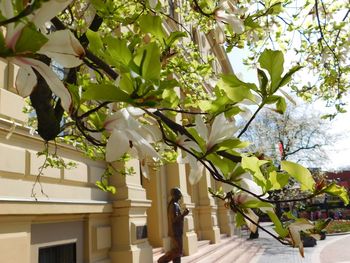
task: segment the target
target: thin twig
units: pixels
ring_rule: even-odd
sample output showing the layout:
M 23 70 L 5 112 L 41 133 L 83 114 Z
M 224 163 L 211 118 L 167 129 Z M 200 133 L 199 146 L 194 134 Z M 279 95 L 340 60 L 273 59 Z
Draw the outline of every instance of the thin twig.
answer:
M 35 0 L 32 3 L 28 5 L 17 15 L 13 17 L 6 20 L 0 21 L 0 27 L 3 26 L 7 25 L 7 24 L 16 22 L 22 18 L 27 16 L 34 12 L 37 7 Z M 9 1 L 7 0 L 2 0 L 5 1 Z
M 195 112 L 191 111 L 181 110 L 170 108 L 160 108 L 156 110 L 161 111 L 171 111 L 179 113 L 187 114 L 198 115 L 206 115 L 209 113 L 203 112 Z
M 260 229 L 268 234 L 274 238 L 282 244 L 285 245 L 290 245 L 290 243 L 282 240 L 281 238 L 277 236 L 273 233 L 265 228 L 261 226 L 249 217 L 239 208 L 235 205 L 230 202 L 230 205 L 231 209 L 234 209 L 240 213 L 243 217 L 256 226 Z
M 260 104 L 258 108 L 250 119 L 246 124 L 244 128 L 242 130 L 237 137 L 240 138 L 246 131 L 247 130 L 251 123 L 255 118 L 261 109 L 264 107 L 265 103 L 264 102 Z

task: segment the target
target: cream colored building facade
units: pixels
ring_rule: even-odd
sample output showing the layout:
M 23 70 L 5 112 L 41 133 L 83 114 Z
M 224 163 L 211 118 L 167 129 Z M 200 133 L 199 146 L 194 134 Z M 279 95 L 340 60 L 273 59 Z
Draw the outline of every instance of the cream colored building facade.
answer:
M 153 248 L 169 247 L 169 240 L 167 236 L 167 206 L 170 188 L 180 187 L 183 193 L 183 207 L 189 208 L 191 212 L 185 219 L 184 230 L 184 255 L 197 253 L 199 240 L 208 240 L 212 243 L 220 243 L 220 234 L 233 235 L 233 215 L 209 195 L 207 188 L 216 186 L 209 174 L 205 174 L 197 186 L 190 186 L 187 179 L 188 168 L 182 164 L 172 164 L 153 171 L 149 181 L 138 174 L 131 176 L 113 176 L 111 183 L 117 188 L 117 194 L 111 195 L 100 190 L 94 185 L 104 170 L 105 164 L 87 159 L 72 147 L 65 145 L 57 145 L 58 154 L 66 160 L 73 160 L 78 166 L 71 170 L 49 168 L 44 170 L 39 182 L 36 182 L 39 167 L 43 164 L 43 157 L 38 158 L 36 152 L 43 150 L 43 142 L 38 136 L 30 135 L 29 129 L 23 126 L 28 117 L 22 112 L 24 100 L 14 91 L 15 67 L 6 61 L 1 59 L 0 64 L 0 263 L 38 263 L 47 262 L 50 253 L 73 253 L 77 263 L 153 263 Z M 214 68 L 219 72 L 232 72 L 224 48 L 205 38 L 200 40 L 202 49 L 215 55 L 217 59 Z M 135 171 L 139 171 L 137 159 L 125 164 L 133 167 Z M 31 195 L 33 190 L 37 194 L 37 202 Z

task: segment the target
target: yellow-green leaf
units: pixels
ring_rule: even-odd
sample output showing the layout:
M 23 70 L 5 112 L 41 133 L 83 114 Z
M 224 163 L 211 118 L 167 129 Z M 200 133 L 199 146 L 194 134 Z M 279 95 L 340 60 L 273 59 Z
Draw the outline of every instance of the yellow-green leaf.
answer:
M 256 157 L 254 156 L 250 157 L 244 156 L 242 158 L 242 162 L 241 164 L 242 168 L 247 169 L 252 172 L 253 176 L 254 176 L 256 183 L 264 189 L 265 189 L 266 185 L 266 179 L 262 173 L 260 169 L 260 166 L 266 163 L 268 163 L 268 161 L 264 160 L 260 160 Z
M 315 182 L 309 170 L 299 164 L 287 161 L 282 161 L 281 164 L 281 169 L 285 171 L 294 178 L 300 183 L 301 190 L 313 190 L 315 183 Z
M 277 190 L 281 189 L 287 184 L 289 179 L 289 175 L 285 173 L 277 173 L 276 171 L 272 171 L 269 175 L 269 177 L 268 179 L 271 185 L 272 186 L 268 189 L 271 190 Z
M 345 205 L 348 205 L 349 203 L 349 197 L 346 189 L 342 186 L 340 186 L 334 183 L 331 184 L 325 188 L 322 192 L 326 193 L 333 196 L 338 196 L 343 201 Z

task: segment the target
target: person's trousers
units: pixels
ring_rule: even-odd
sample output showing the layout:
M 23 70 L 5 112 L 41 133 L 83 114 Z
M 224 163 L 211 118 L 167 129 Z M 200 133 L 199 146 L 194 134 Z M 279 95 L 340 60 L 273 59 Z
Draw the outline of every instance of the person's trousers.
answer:
M 180 237 L 171 237 L 171 250 L 169 251 L 164 255 L 158 259 L 158 263 L 166 263 L 171 261 L 174 263 L 179 263 L 181 262 L 182 250 L 183 249 L 182 236 Z

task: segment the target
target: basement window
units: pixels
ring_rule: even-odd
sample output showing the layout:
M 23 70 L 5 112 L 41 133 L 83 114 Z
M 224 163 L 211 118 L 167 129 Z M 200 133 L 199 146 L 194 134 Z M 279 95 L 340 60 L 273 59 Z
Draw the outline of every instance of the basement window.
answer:
M 71 244 L 66 244 L 39 248 L 39 263 L 76 263 L 76 243 L 69 243 Z

